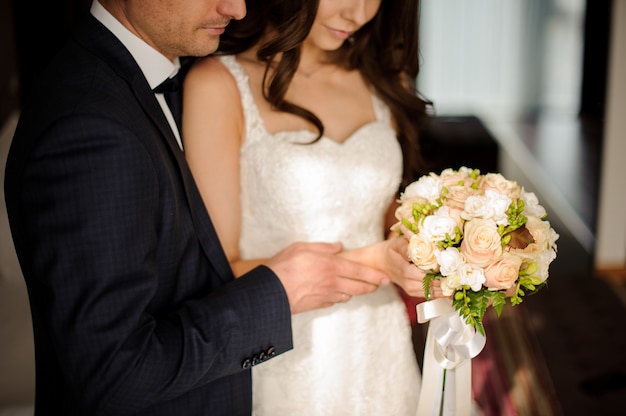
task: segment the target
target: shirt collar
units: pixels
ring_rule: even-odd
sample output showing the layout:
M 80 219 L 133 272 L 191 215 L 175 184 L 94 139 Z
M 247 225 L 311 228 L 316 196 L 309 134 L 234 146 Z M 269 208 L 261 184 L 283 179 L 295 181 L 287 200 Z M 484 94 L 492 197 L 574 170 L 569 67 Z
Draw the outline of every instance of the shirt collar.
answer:
M 177 57 L 173 62 L 144 41 L 131 32 L 125 27 L 98 2 L 100 1 L 93 1 L 90 11 L 92 15 L 113 33 L 129 51 L 137 63 L 148 82 L 152 90 L 166 79 L 175 75 L 180 68 L 180 61 Z

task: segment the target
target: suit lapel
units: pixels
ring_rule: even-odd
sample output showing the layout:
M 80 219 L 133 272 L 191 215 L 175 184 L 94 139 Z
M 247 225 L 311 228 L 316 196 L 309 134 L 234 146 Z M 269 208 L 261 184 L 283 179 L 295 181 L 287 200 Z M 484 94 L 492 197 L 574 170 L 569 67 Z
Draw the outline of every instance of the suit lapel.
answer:
M 184 185 L 191 214 L 198 238 L 207 256 L 223 280 L 227 281 L 233 279 L 232 271 L 200 194 L 187 162 L 169 125 L 154 95 L 153 91 L 149 89 L 147 82 L 141 75 L 133 84 L 133 88 L 147 115 L 151 117 L 161 132 L 170 153 L 175 160 Z
M 90 42 L 85 42 L 84 46 L 99 56 L 104 56 L 103 61 L 108 62 L 119 75 L 126 79 L 146 115 L 154 122 L 161 134 L 160 138 L 154 140 L 162 140 L 167 148 L 177 167 L 184 186 L 190 213 L 194 224 L 196 234 L 208 259 L 216 270 L 222 280 L 228 281 L 233 279 L 232 271 L 207 211 L 202 200 L 188 165 L 166 118 L 155 96 L 143 74 L 129 52 L 122 46 L 117 38 L 94 18 L 92 17 L 87 25 L 77 30 L 84 30 L 77 38 L 83 36 L 92 38 Z M 169 165 L 164 163 L 164 169 Z M 91 44 L 97 47 L 87 46 Z

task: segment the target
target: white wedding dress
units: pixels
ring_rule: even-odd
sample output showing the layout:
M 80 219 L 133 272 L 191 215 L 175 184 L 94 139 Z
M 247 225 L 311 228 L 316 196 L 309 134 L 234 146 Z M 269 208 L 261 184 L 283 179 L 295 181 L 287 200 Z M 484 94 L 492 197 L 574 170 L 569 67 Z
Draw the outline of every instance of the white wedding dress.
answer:
M 342 144 L 326 138 L 307 146 L 316 135 L 309 131 L 293 131 L 268 134 L 250 92 L 247 76 L 234 57 L 221 57 L 223 62 L 235 77 L 241 94 L 246 126 L 246 138 L 241 150 L 242 231 L 240 245 L 242 258 L 268 257 L 295 241 L 342 241 L 346 249 L 368 245 L 384 239 L 384 214 L 400 183 L 402 164 L 401 150 L 390 125 L 389 111 L 381 101 L 372 97 L 378 120 L 363 126 Z M 412 344 L 411 331 L 406 308 L 394 286 L 387 285 L 368 295 L 358 297 L 322 310 L 293 315 L 294 349 L 252 369 L 253 397 L 253 415 L 258 416 L 358 416 L 415 416 L 420 385 L 420 375 Z

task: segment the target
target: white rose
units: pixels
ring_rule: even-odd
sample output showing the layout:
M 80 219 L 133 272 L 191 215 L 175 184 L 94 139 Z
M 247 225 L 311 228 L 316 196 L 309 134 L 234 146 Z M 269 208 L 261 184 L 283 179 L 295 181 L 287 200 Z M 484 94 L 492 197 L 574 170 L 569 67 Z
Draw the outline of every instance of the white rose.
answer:
M 455 235 L 455 230 L 458 225 L 457 220 L 450 215 L 449 207 L 444 206 L 440 208 L 432 215 L 425 217 L 423 221 L 419 226 L 419 232 L 431 241 L 437 242 L 446 240 L 446 235 L 453 239 Z
M 470 220 L 474 218 L 491 218 L 492 214 L 491 208 L 486 197 L 482 195 L 473 195 L 466 198 L 464 209 L 460 217 L 466 220 Z
M 474 292 L 481 290 L 482 286 L 486 279 L 484 274 L 484 270 L 480 267 L 477 267 L 470 264 L 462 264 L 458 269 L 458 274 L 462 285 L 469 285 Z
M 416 181 L 408 185 L 401 196 L 401 202 L 406 198 L 418 196 L 427 199 L 429 202 L 434 204 L 436 200 L 440 198 L 443 186 L 443 182 L 440 177 L 432 173 L 430 175 L 426 175 L 421 177 Z
M 455 273 L 460 266 L 465 262 L 463 256 L 457 248 L 453 247 L 448 247 L 444 250 L 435 252 L 435 255 L 440 266 L 440 273 L 444 276 L 449 276 Z
M 541 218 L 545 217 L 546 211 L 544 207 L 540 205 L 537 196 L 532 192 L 526 192 L 522 187 L 521 199 L 524 203 L 524 214 L 528 216 L 535 216 Z
M 469 177 L 473 174 L 475 169 L 470 168 L 465 166 L 463 166 L 458 169 L 458 173 L 464 176 Z
M 512 201 L 508 196 L 492 190 L 488 190 L 482 195 L 477 195 L 469 196 L 466 200 L 464 210 L 461 214 L 461 217 L 466 220 L 477 218 L 493 220 L 497 224 L 507 224 L 507 211 Z
M 513 200 L 506 195 L 492 190 L 485 190 L 485 196 L 487 199 L 487 203 L 491 208 L 491 217 L 489 218 L 483 217 L 486 219 L 491 219 L 495 221 L 498 225 L 507 225 L 507 211 L 512 201 Z

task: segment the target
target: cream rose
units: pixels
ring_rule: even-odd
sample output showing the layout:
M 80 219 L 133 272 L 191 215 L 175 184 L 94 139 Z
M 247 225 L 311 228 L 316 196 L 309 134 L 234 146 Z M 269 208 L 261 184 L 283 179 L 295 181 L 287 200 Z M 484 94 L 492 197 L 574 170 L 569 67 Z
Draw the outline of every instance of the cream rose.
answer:
M 523 259 L 518 256 L 505 252 L 500 260 L 493 263 L 485 268 L 485 286 L 490 289 L 495 290 L 506 290 L 513 286 L 519 275 L 520 267 Z
M 537 267 L 537 271 L 534 275 L 539 278 L 541 282 L 545 282 L 549 276 L 549 266 L 556 257 L 556 252 L 553 250 L 547 250 L 542 252 L 535 258 L 535 262 Z
M 470 187 L 474 183 L 474 179 L 470 176 L 474 170 L 467 168 L 462 168 L 457 171 L 450 168 L 441 172 L 440 176 L 442 180 L 445 187 L 455 186 L 459 186 Z
M 499 259 L 503 252 L 500 235 L 498 233 L 496 224 L 493 220 L 478 219 L 474 219 L 465 223 L 464 230 L 464 237 L 461 246 L 461 252 L 464 256 L 467 262 L 475 265 L 482 266 Z
M 442 292 L 444 296 L 453 296 L 456 291 L 462 287 L 459 275 L 455 273 L 441 279 L 440 280 L 440 285 Z
M 448 192 L 446 200 L 446 204 L 452 208 L 456 208 L 461 210 L 464 209 L 467 198 L 471 196 L 477 195 L 480 191 L 467 186 L 453 185 L 448 187 Z
M 439 267 L 435 253 L 438 249 L 437 245 L 429 240 L 420 233 L 411 236 L 408 246 L 408 256 L 412 263 L 423 270 L 429 272 L 439 272 Z
M 480 184 L 480 188 L 484 190 L 493 190 L 509 197 L 512 199 L 519 199 L 521 192 L 521 188 L 516 181 L 507 180 L 504 176 L 499 173 L 489 173 L 485 174 Z
M 400 220 L 404 218 L 409 220 L 409 221 L 413 222 L 413 208 L 414 204 L 427 204 L 428 202 L 426 199 L 418 196 L 414 196 L 410 197 L 406 197 L 400 200 L 401 204 L 396 208 L 395 215 L 396 219 Z
M 545 221 L 533 216 L 529 216 L 525 225 L 526 228 L 535 241 L 522 249 L 511 249 L 510 251 L 515 253 L 522 257 L 533 258 L 535 257 L 535 253 L 540 253 L 552 248 L 556 250 L 556 241 L 559 237 L 548 221 Z

